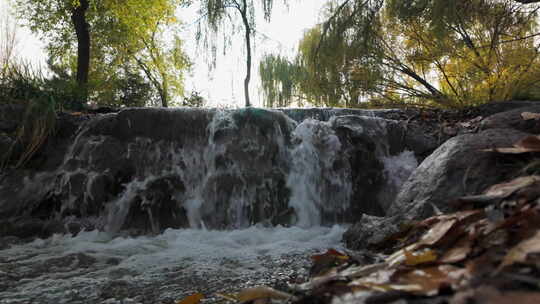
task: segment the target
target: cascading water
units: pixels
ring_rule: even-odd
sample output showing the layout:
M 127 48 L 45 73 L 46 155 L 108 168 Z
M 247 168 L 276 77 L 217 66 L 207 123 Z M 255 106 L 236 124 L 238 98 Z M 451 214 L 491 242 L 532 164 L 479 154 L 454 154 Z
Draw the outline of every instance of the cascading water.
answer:
M 305 274 L 306 254 L 330 247 L 339 248 L 344 226 L 331 226 L 337 223 L 353 221 L 363 213 L 385 209 L 397 190 L 417 164 L 412 152 L 390 155 L 388 128 L 393 123 L 378 118 L 355 116 L 341 116 L 323 121 L 308 119 L 296 122 L 281 112 L 255 109 L 237 110 L 167 110 L 132 109 L 100 116 L 83 125 L 65 155 L 64 160 L 55 170 L 24 178 L 26 192 L 16 197 L 28 206 L 28 212 L 59 221 L 75 235 L 64 234 L 0 250 L 0 303 L 121 303 L 155 303 L 157 299 L 177 299 L 196 291 L 216 292 L 223 288 L 219 278 L 232 281 L 235 285 L 273 284 L 268 278 L 270 270 L 280 270 L 288 276 Z M 209 275 L 218 276 L 212 284 L 202 278 Z M 0 185 L 0 195 L 12 191 Z M 139 291 L 151 296 L 141 299 Z
M 322 210 L 334 211 L 347 208 L 350 201 L 352 188 L 350 174 L 350 168 L 334 168 L 334 164 L 339 158 L 341 144 L 329 122 L 323 122 L 311 119 L 307 119 L 298 126 L 293 133 L 295 144 L 291 151 L 292 167 L 286 184 L 291 190 L 291 196 L 288 204 L 295 209 L 298 218 L 297 225 L 301 227 L 317 226 L 321 224 Z

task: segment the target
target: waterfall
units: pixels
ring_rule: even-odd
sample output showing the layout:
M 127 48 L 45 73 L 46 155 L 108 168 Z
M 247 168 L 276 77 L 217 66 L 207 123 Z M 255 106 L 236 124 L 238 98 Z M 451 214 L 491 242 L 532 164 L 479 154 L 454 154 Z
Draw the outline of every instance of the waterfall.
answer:
M 413 152 L 390 155 L 391 150 L 404 151 L 404 147 L 392 147 L 390 132 L 400 129 L 397 122 L 376 117 L 378 112 L 346 110 L 341 116 L 337 110 L 294 110 L 280 111 L 256 109 L 229 110 L 187 109 L 128 109 L 118 113 L 98 116 L 82 125 L 66 151 L 64 159 L 55 170 L 24 178 L 25 189 L 39 189 L 28 194 L 18 193 L 18 200 L 30 202 L 34 208 L 49 212 L 51 217 L 87 223 L 90 217 L 95 228 L 113 232 L 128 231 L 136 234 L 159 233 L 168 228 L 201 228 L 220 229 L 243 228 L 258 224 L 308 227 L 354 221 L 364 213 L 381 215 L 396 194 L 402 182 L 417 165 Z M 8 189 L 0 185 L 0 195 Z

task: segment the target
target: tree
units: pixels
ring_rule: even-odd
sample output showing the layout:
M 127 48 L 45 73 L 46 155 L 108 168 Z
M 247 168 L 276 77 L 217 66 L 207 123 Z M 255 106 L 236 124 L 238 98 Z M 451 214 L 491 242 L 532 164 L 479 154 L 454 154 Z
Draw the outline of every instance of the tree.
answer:
M 299 87 L 304 71 L 300 66 L 284 57 L 277 55 L 271 54 L 264 56 L 259 65 L 259 73 L 261 80 L 262 88 L 264 96 L 264 107 L 287 107 L 294 99 L 299 100 L 303 99 L 299 94 Z
M 418 103 L 446 107 L 458 107 L 485 102 L 505 100 L 537 93 L 540 76 L 540 66 L 539 51 L 534 39 L 538 35 L 536 21 L 538 5 L 524 5 L 511 0 L 460 0 L 456 1 L 434 0 L 412 1 L 386 0 L 360 1 L 334 1 L 327 6 L 326 21 L 306 33 L 299 47 L 298 63 L 306 70 L 307 79 L 301 79 L 298 86 L 300 93 L 305 95 L 319 91 L 318 96 L 332 96 L 333 101 L 349 106 L 363 100 Z M 332 100 L 328 99 L 322 102 L 333 106 Z M 347 94 L 354 97 L 348 99 Z
M 214 34 L 225 28 L 225 20 L 229 20 L 232 22 L 239 17 L 241 19 L 244 30 L 244 38 L 246 49 L 246 76 L 244 82 L 245 107 L 251 106 L 249 91 L 249 84 L 251 77 L 252 53 L 252 46 L 251 39 L 255 32 L 255 9 L 254 0 L 205 0 L 201 2 L 200 15 L 204 17 L 209 30 Z M 269 22 L 271 15 L 273 0 L 260 0 L 265 19 Z M 201 37 L 202 33 L 200 29 L 198 36 Z M 211 49 L 215 49 L 214 45 Z
M 37 33 L 43 34 L 49 39 L 60 44 L 65 44 L 62 40 L 74 33 L 77 41 L 77 66 L 76 79 L 79 86 L 80 97 L 76 106 L 81 109 L 86 101 L 87 93 L 88 76 L 90 63 L 90 26 L 87 19 L 90 6 L 89 0 L 53 0 L 49 1 L 45 0 L 37 0 L 33 1 L 25 0 L 16 0 L 18 14 L 21 18 L 26 19 L 31 30 Z
M 147 77 L 152 86 L 160 94 L 162 106 L 168 106 L 171 96 L 183 92 L 183 74 L 189 67 L 189 62 L 183 51 L 181 43 L 177 38 L 171 47 L 165 37 L 165 30 L 174 31 L 179 22 L 175 17 L 175 9 L 185 1 L 181 0 L 157 0 L 143 1 L 129 0 L 121 1 L 105 0 L 101 1 L 93 0 L 74 1 L 70 0 L 33 1 L 25 0 L 17 0 L 20 16 L 26 19 L 32 30 L 46 37 L 49 43 L 47 48 L 51 57 L 56 65 L 77 69 L 76 78 L 81 88 L 84 83 L 85 93 L 93 102 L 100 103 L 99 98 L 105 96 L 116 96 L 114 85 L 118 83 L 118 78 L 127 75 L 121 71 L 125 65 L 137 66 L 139 72 Z M 175 59 L 174 64 L 164 63 Z
M 87 92 L 88 77 L 90 65 L 90 44 L 91 42 L 89 25 L 86 16 L 89 6 L 88 0 L 71 1 L 71 5 L 68 4 L 68 9 L 71 15 L 71 21 L 72 21 L 77 39 L 77 67 L 76 80 L 79 87 L 81 102 L 86 103 L 88 91 Z M 82 104 L 80 106 L 82 109 Z

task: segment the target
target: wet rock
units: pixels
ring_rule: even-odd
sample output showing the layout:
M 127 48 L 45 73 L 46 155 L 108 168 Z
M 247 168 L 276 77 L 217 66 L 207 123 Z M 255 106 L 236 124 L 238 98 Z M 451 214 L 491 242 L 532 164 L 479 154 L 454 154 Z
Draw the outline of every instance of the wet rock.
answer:
M 354 222 L 363 214 L 384 215 L 385 211 L 381 206 L 385 204 L 379 201 L 378 195 L 384 185 L 385 181 L 383 171 L 383 165 L 378 157 L 381 155 L 386 155 L 390 148 L 390 143 L 386 140 L 377 140 L 379 139 L 388 139 L 386 126 L 389 121 L 378 119 L 356 116 L 347 116 L 343 117 L 338 117 L 334 120 L 333 127 L 336 131 L 342 145 L 340 153 L 345 156 L 343 161 L 347 162 L 351 169 L 352 195 L 351 202 L 351 206 L 343 216 L 346 222 Z M 329 195 L 335 195 L 330 191 Z
M 488 152 L 484 152 L 480 150 L 495 147 L 505 147 L 511 145 L 528 134 L 523 132 L 509 129 L 489 129 L 476 134 L 467 134 L 454 137 L 446 142 L 420 164 L 403 186 L 397 197 L 395 202 L 390 208 L 388 214 L 392 216 L 401 216 L 408 219 L 421 219 L 433 215 L 437 209 L 443 212 L 450 211 L 449 201 L 463 195 L 479 193 L 491 185 L 504 179 L 507 173 L 498 164 L 501 155 Z
M 348 249 L 359 250 L 372 249 L 372 247 L 380 243 L 393 234 L 399 232 L 400 219 L 396 217 L 382 217 L 364 215 L 361 219 L 349 228 L 343 235 L 343 241 Z
M 4 237 L 0 237 L 0 250 L 3 250 L 8 248 L 13 245 L 21 243 L 23 241 L 19 238 L 14 236 L 8 236 Z
M 481 129 L 491 129 L 498 128 L 513 129 L 529 133 L 536 134 L 540 133 L 540 120 L 534 119 L 527 119 L 527 120 L 522 117 L 522 113 L 526 112 L 535 113 L 540 113 L 540 105 L 536 105 L 538 106 L 523 107 L 516 109 L 495 114 L 484 119 L 481 123 Z
M 4 160 L 4 157 L 6 157 L 14 141 L 8 136 L 1 133 L 0 134 L 0 160 Z
M 24 239 L 43 235 L 44 228 L 47 222 L 36 218 L 18 218 L 16 219 L 12 219 L 0 221 L 0 235 L 5 236 L 12 236 Z
M 15 131 L 23 120 L 25 111 L 25 106 L 20 104 L 0 104 L 0 132 L 11 133 Z

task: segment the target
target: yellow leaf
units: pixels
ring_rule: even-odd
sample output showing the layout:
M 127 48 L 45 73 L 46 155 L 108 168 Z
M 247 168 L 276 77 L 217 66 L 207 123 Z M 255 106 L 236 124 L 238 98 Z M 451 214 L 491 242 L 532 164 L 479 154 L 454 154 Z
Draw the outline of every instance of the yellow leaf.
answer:
M 198 304 L 204 297 L 204 295 L 200 293 L 196 293 L 187 297 L 182 300 L 177 301 L 176 304 Z
M 254 301 L 252 300 L 267 298 L 279 300 L 284 300 L 291 299 L 292 295 L 267 287 L 254 287 L 256 288 L 251 288 L 241 291 L 236 297 L 238 301 L 243 302 Z
M 406 250 L 404 250 L 405 258 L 406 256 L 405 264 L 409 266 L 413 266 L 417 265 L 431 262 L 436 261 L 437 257 L 436 253 L 432 250 L 428 249 L 429 250 L 425 250 L 422 252 L 418 252 L 414 253 Z

